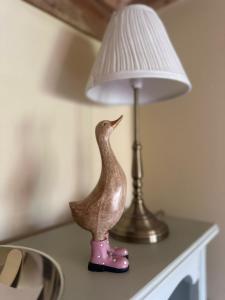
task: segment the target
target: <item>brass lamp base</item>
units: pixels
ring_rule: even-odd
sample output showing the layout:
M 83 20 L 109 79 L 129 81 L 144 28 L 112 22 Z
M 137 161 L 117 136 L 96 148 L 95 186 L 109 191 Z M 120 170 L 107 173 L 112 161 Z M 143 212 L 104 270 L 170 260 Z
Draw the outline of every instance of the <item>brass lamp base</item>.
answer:
M 130 207 L 125 212 L 120 220 L 116 225 L 110 232 L 110 235 L 114 238 L 122 241 L 138 243 L 156 243 L 162 240 L 168 236 L 169 232 L 168 226 L 163 222 L 157 219 L 145 206 L 143 202 L 135 202 L 134 200 Z

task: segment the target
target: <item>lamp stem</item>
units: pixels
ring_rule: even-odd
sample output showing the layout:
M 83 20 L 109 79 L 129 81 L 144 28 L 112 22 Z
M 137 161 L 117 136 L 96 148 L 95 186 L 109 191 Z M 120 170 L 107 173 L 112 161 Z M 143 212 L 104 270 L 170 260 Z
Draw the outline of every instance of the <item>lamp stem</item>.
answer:
M 139 138 L 137 128 L 138 130 L 139 124 L 139 115 L 137 109 L 138 111 L 138 93 L 139 89 L 134 87 L 133 86 L 134 101 L 133 110 L 134 126 L 134 142 L 138 142 Z
M 143 170 L 142 159 L 142 155 L 141 150 L 142 152 L 142 147 L 139 141 L 140 139 L 139 135 L 140 125 L 138 106 L 138 104 L 139 88 L 135 87 L 133 87 L 134 99 L 133 111 L 134 125 L 134 140 L 132 149 L 133 149 L 132 173 L 133 183 L 133 197 L 134 197 L 133 201 L 138 202 L 143 202 L 142 197 L 142 186 Z
M 134 129 L 133 153 L 132 168 L 133 190 L 133 198 L 130 206 L 124 213 L 119 221 L 114 228 L 110 229 L 110 234 L 115 238 L 124 241 L 140 243 L 156 243 L 162 240 L 167 237 L 169 232 L 168 227 L 163 221 L 157 219 L 157 218 L 152 212 L 147 209 L 144 202 L 142 190 L 143 169 L 142 162 L 142 147 L 140 141 L 139 131 L 140 127 L 139 116 L 139 93 L 142 86 L 142 80 L 132 80 L 131 85 L 133 89 L 134 96 L 133 115 L 134 120 L 134 124 L 133 131 Z

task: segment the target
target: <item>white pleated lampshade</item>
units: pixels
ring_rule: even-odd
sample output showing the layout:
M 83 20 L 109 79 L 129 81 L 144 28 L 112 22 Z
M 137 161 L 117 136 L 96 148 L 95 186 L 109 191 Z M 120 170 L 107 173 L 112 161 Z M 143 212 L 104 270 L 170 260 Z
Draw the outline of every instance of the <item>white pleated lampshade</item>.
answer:
M 89 99 L 106 104 L 133 104 L 133 93 L 131 85 L 131 79 L 142 79 L 143 86 L 140 91 L 139 102 L 144 103 L 167 99 L 181 95 L 191 90 L 191 84 L 173 47 L 164 26 L 162 22 L 154 10 L 146 5 L 130 5 L 114 13 L 107 27 L 102 44 L 90 74 L 86 90 L 86 94 Z

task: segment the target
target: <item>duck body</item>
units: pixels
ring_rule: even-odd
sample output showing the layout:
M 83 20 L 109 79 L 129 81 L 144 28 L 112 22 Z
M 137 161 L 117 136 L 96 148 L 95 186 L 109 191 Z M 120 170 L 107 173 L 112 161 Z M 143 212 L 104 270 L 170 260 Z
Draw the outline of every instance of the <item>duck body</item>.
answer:
M 71 202 L 70 206 L 72 213 L 75 222 L 83 228 L 91 232 L 94 240 L 104 240 L 109 230 L 118 222 L 121 217 L 125 207 L 127 185 L 126 182 L 126 177 L 111 148 L 109 139 L 111 133 L 121 120 L 122 116 L 118 120 L 110 122 L 111 121 L 101 121 L 96 127 L 96 137 L 101 155 L 102 167 L 100 178 L 96 186 L 87 198 L 81 201 Z

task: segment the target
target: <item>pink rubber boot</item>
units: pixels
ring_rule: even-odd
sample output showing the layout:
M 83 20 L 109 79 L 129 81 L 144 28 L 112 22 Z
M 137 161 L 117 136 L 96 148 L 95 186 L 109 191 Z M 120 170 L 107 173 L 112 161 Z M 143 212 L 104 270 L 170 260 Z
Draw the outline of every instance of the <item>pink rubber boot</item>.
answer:
M 128 250 L 125 248 L 119 247 L 115 247 L 115 248 L 110 246 L 109 239 L 109 234 L 106 235 L 107 245 L 107 250 L 109 255 L 116 257 L 124 257 L 128 258 Z
M 102 241 L 98 241 L 92 240 L 91 243 L 91 257 L 90 261 L 88 265 L 88 270 L 90 271 L 101 272 L 106 271 L 110 272 L 119 273 L 125 272 L 129 270 L 129 262 L 127 258 L 123 257 L 116 257 L 109 255 L 108 254 L 108 246 L 107 239 L 106 239 Z

